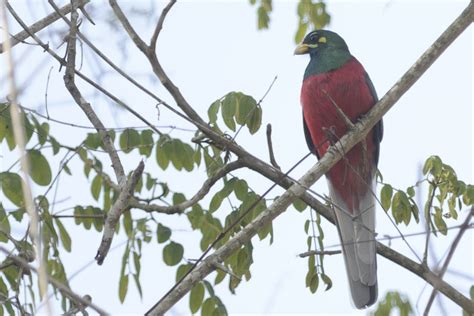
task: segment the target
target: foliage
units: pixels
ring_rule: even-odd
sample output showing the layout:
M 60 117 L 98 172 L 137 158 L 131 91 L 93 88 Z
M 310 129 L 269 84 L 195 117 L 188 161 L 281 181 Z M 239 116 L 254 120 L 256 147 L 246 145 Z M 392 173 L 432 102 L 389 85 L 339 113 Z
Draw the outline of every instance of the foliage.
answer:
M 413 217 L 418 224 L 419 218 L 419 209 L 414 199 L 417 187 L 427 186 L 428 194 L 424 207 L 424 216 L 430 224 L 430 229 L 436 235 L 438 231 L 445 236 L 447 233 L 447 225 L 445 220 L 451 219 L 458 220 L 458 212 L 464 208 L 474 205 L 474 186 L 466 183 L 458 179 L 456 173 L 452 167 L 442 162 L 441 158 L 437 156 L 431 156 L 426 161 L 423 168 L 423 172 L 424 178 L 418 181 L 415 185 L 408 187 L 405 191 L 393 188 L 390 184 L 383 184 L 380 193 L 380 202 L 386 213 L 391 209 L 391 214 L 397 224 L 403 223 L 407 226 Z
M 408 298 L 398 292 L 394 291 L 390 291 L 386 293 L 384 300 L 380 300 L 374 312 L 371 313 L 372 316 L 382 316 L 391 315 L 392 311 L 398 310 L 398 315 L 403 316 L 415 315 L 410 302 Z
M 64 154 L 83 163 L 83 175 L 89 180 L 91 197 L 96 201 L 96 205 L 77 205 L 73 207 L 74 224 L 89 230 L 93 228 L 98 232 L 102 232 L 106 215 L 118 197 L 117 188 L 97 154 L 105 149 L 98 133 L 88 133 L 78 147 L 62 144 L 52 135 L 47 122 L 40 123 L 34 113 L 26 114 L 22 110 L 21 114 L 28 138 L 28 153 L 31 163 L 30 177 L 33 182 L 49 191 L 58 175 L 64 172 L 71 176 L 81 176 L 77 171 L 72 172 L 68 166 L 70 159 L 64 159 L 56 171 L 47 156 Z M 230 175 L 222 178 L 222 187 L 211 197 L 209 206 L 197 202 L 184 212 L 192 229 L 201 234 L 200 250 L 206 250 L 222 232 L 228 232 L 214 247 L 222 245 L 266 208 L 266 201 L 250 189 L 246 181 Z M 216 173 L 227 161 L 225 150 L 201 141 L 193 146 L 180 139 L 165 135 L 158 137 L 149 129 L 139 130 L 128 128 L 119 132 L 106 130 L 124 155 L 137 155 L 147 158 L 152 156 L 154 149 L 156 165 L 164 171 L 172 166 L 176 171 L 191 172 L 201 166 L 202 161 L 209 177 Z M 163 262 L 170 266 L 177 266 L 178 276 L 190 265 L 185 262 L 185 247 L 173 238 L 173 230 L 162 222 L 157 222 L 152 214 L 134 212 L 130 210 L 123 214 L 120 226 L 128 240 L 123 253 L 119 281 L 119 299 L 123 302 L 127 295 L 131 277 L 141 297 L 142 293 L 140 281 L 142 244 L 151 242 L 154 235 L 162 248 Z M 44 246 L 44 255 L 47 260 L 49 274 L 67 284 L 67 275 L 60 259 L 61 249 L 71 253 L 74 239 L 59 213 L 50 213 L 50 202 L 47 196 L 35 196 L 36 206 L 40 212 Z M 215 130 L 220 130 L 218 115 L 219 111 L 226 127 L 234 131 L 238 127 L 246 127 L 252 135 L 259 130 L 262 119 L 262 110 L 253 97 L 240 92 L 231 92 L 212 104 L 209 109 L 209 120 Z M 13 239 L 10 235 L 11 220 L 22 224 L 26 223 L 24 201 L 21 189 L 22 179 L 19 173 L 19 163 L 15 164 L 0 173 L 1 186 L 4 194 L 14 208 L 6 211 L 0 203 L 1 225 L 0 242 L 7 243 Z M 248 242 L 233 256 L 224 262 L 225 267 L 231 274 L 218 270 L 214 284 L 222 283 L 228 276 L 229 288 L 233 293 L 244 276 L 247 281 L 251 278 L 250 269 L 252 262 L 253 245 Z M 136 196 L 152 196 L 148 200 L 162 201 L 169 205 L 177 205 L 186 201 L 185 194 L 172 190 L 155 175 L 145 172 L 135 190 Z M 225 314 L 225 306 L 214 292 L 212 283 L 204 281 L 193 289 L 190 304 L 191 310 L 196 313 L 201 307 L 203 315 L 214 310 Z M 5 142 L 11 152 L 16 146 L 13 137 L 9 103 L 2 103 L 0 110 L 0 143 Z M 5 297 L 17 297 L 22 287 L 21 269 L 3 269 L 2 272 L 8 284 Z M 26 236 L 14 244 L 15 250 L 13 254 L 21 255 L 27 248 L 32 249 L 31 240 Z M 272 226 L 268 226 L 259 233 L 260 239 L 273 238 Z M 65 312 L 74 305 L 60 292 Z M 245 215 L 236 226 L 232 226 L 241 215 Z M 204 298 L 204 287 L 209 297 Z M 35 306 L 30 306 L 32 313 Z M 226 200 L 232 203 L 222 203 Z M 53 169 L 56 174 L 53 178 Z
M 323 28 L 330 23 L 330 16 L 327 11 L 325 2 L 321 0 L 313 1 L 315 0 L 299 0 L 297 7 L 298 22 L 297 29 L 293 40 L 297 43 L 301 42 L 309 30 L 314 29 L 319 29 Z M 272 4 L 272 0 L 250 0 L 250 3 L 257 6 L 257 27 L 259 30 L 269 28 L 270 20 L 270 14 L 273 9 Z

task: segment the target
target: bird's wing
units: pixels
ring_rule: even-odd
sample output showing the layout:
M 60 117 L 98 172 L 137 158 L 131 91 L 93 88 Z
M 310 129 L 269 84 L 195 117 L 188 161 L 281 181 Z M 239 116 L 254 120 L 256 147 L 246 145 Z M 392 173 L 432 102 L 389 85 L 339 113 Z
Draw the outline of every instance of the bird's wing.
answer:
M 374 142 L 376 146 L 374 158 L 376 167 L 378 165 L 379 157 L 379 145 L 382 140 L 383 136 L 383 121 L 382 118 L 374 127 L 373 129 L 374 133 Z M 373 84 L 368 74 L 365 72 L 364 74 L 366 83 L 371 93 L 375 103 L 378 102 L 378 97 Z
M 311 153 L 313 153 L 318 159 L 319 161 L 320 157 L 314 144 L 312 140 L 310 132 L 308 128 L 304 117 L 304 112 L 303 114 L 303 119 L 304 133 L 307 145 Z

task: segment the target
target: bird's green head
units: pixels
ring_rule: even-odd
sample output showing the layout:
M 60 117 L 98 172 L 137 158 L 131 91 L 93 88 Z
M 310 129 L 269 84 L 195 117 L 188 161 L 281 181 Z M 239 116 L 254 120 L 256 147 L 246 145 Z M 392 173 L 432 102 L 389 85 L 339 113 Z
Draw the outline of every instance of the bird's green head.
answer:
M 322 52 L 328 50 L 341 50 L 347 52 L 349 52 L 347 45 L 343 39 L 336 33 L 328 30 L 317 30 L 311 32 L 307 34 L 302 43 L 297 46 L 294 52 L 295 55 L 310 54 L 311 57 L 316 56 Z

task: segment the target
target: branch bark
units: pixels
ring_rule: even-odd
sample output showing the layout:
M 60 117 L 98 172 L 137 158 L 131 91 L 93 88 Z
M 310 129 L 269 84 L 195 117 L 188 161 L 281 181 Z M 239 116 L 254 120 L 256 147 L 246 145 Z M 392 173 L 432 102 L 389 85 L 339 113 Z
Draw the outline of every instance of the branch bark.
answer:
M 31 31 L 30 32 L 34 34 L 38 32 L 47 27 L 56 21 L 63 15 L 70 13 L 72 9 L 72 4 L 68 4 L 59 9 L 58 8 L 59 12 L 52 13 L 44 18 L 36 22 L 27 28 Z M 31 35 L 25 30 L 24 30 L 10 37 L 9 42 L 10 40 L 10 46 L 13 47 L 19 43 L 27 39 Z M 78 6 L 81 7 L 91 1 L 89 0 L 78 0 Z M 0 54 L 5 51 L 5 42 L 0 44 Z
M 329 149 L 325 156 L 300 179 L 254 220 L 240 231 L 223 246 L 207 257 L 189 274 L 176 285 L 171 292 L 154 305 L 147 313 L 147 315 L 162 315 L 167 311 L 180 299 L 198 282 L 203 279 L 214 270 L 215 264 L 223 261 L 247 242 L 263 227 L 268 224 L 284 211 L 291 203 L 296 198 L 304 195 L 305 191 L 309 187 L 335 164 L 341 157 L 338 153 L 347 152 L 367 134 L 370 130 L 396 102 L 423 74 L 454 40 L 472 23 L 474 11 L 472 1 L 458 18 L 451 24 L 435 42 L 415 63 L 375 106 L 372 110 L 355 125 L 353 130 L 349 131 L 340 141 Z M 387 255 L 404 267 L 420 276 L 468 312 L 474 312 L 474 308 L 468 299 L 448 284 L 438 278 L 431 271 L 420 271 L 418 264 L 387 247 L 378 243 L 377 248 L 379 253 Z M 169 80 L 155 59 L 150 58 L 155 72 L 168 90 L 173 96 L 178 105 L 194 120 L 194 112 L 176 87 Z M 208 127 L 197 126 L 212 139 L 214 135 L 208 132 Z M 202 121 L 198 117 L 196 126 Z
M 130 202 L 137 184 L 144 170 L 144 163 L 141 161 L 128 180 L 121 188 L 120 194 L 108 213 L 107 216 L 104 227 L 103 237 L 95 258 L 98 264 L 102 264 L 110 248 L 114 235 L 117 222 L 124 211 L 130 207 Z

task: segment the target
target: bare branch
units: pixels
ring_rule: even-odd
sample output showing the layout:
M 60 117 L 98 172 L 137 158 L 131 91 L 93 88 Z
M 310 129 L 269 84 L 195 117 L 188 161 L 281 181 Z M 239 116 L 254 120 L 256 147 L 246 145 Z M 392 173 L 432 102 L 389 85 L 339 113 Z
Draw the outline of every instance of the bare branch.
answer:
M 74 77 L 75 73 L 76 42 L 77 26 L 77 22 L 78 16 L 76 3 L 73 0 L 73 9 L 71 15 L 71 25 L 68 39 L 66 71 L 65 70 L 64 80 L 66 87 L 75 101 L 84 112 L 97 131 L 111 160 L 113 169 L 116 175 L 119 184 L 123 185 L 126 179 L 123 167 L 112 140 L 109 134 L 91 106 L 82 96 L 75 83 Z
M 462 237 L 469 226 L 471 219 L 474 215 L 474 205 L 470 210 L 458 233 L 452 243 L 451 247 L 449 248 L 449 252 L 443 265 L 441 269 L 438 274 L 438 278 L 442 279 L 454 254 L 455 251 Z M 437 290 L 438 289 L 434 288 L 431 294 L 423 314 L 425 316 L 429 315 L 429 312 L 433 302 L 437 294 Z M 428 230 L 428 235 L 430 232 Z
M 47 276 L 47 282 L 59 290 L 72 300 L 76 304 L 80 306 L 88 306 L 95 310 L 95 311 L 101 315 L 109 315 L 103 309 L 94 304 L 91 300 L 87 300 L 87 295 L 81 296 L 74 292 L 68 287 L 63 284 L 59 281 L 48 275 Z M 18 256 L 9 255 L 11 254 L 7 249 L 0 245 L 0 251 L 7 255 L 12 260 L 17 264 L 27 270 L 30 270 L 36 273 L 38 273 L 37 269 L 31 265 L 24 259 Z
M 134 191 L 137 183 L 141 177 L 144 167 L 143 161 L 141 161 L 128 180 L 125 184 L 121 189 L 120 194 L 108 213 L 106 221 L 104 227 L 103 237 L 96 256 L 97 263 L 100 265 L 102 264 L 110 248 L 115 231 L 116 225 L 120 217 L 123 213 L 130 205 L 130 201 Z
M 165 206 L 153 204 L 148 204 L 142 203 L 135 199 L 132 199 L 130 203 L 130 207 L 137 208 L 143 210 L 147 212 L 157 212 L 167 214 L 178 214 L 183 212 L 194 205 L 207 195 L 207 194 L 215 183 L 220 179 L 229 173 L 237 169 L 241 168 L 244 164 L 238 160 L 237 161 L 231 162 L 225 165 L 221 168 L 213 175 L 206 180 L 196 194 L 190 199 L 181 203 L 174 205 L 169 206 Z
M 180 299 L 198 282 L 203 279 L 214 270 L 214 263 L 220 263 L 247 242 L 263 227 L 268 224 L 284 211 L 291 203 L 295 199 L 304 195 L 307 187 L 309 187 L 334 165 L 341 157 L 338 153 L 348 151 L 366 135 L 371 129 L 395 103 L 422 75 L 444 51 L 472 22 L 474 9 L 471 2 L 464 11 L 386 94 L 373 108 L 370 112 L 357 123 L 351 131 L 341 138 L 340 142 L 332 146 L 316 165 L 311 168 L 298 182 L 294 184 L 270 206 L 255 219 L 240 231 L 223 246 L 207 257 L 190 273 L 176 285 L 171 293 L 163 298 L 148 311 L 146 315 L 162 315 L 167 311 Z M 432 272 L 424 270 L 419 271 L 421 265 L 381 244 L 377 244 L 378 252 L 391 256 L 392 261 L 398 260 L 405 267 L 423 278 L 467 311 L 474 312 L 474 308 L 469 300 L 455 289 L 435 276 Z M 157 68 L 152 57 L 151 60 L 155 71 L 180 107 L 193 119 L 193 110 L 187 111 L 189 105 L 176 87 L 172 84 L 164 73 L 160 73 L 161 67 Z M 208 133 L 205 125 L 203 132 Z M 216 135 L 209 133 L 210 138 Z M 277 183 L 281 183 L 280 179 Z
M 144 41 L 141 38 L 130 23 L 128 19 L 123 12 L 118 4 L 115 0 L 109 0 L 109 3 L 113 10 L 115 14 L 132 40 L 139 49 L 145 54 L 147 53 L 148 47 Z
M 268 125 L 267 123 L 266 133 L 267 139 L 267 143 L 269 151 L 270 163 L 271 161 L 272 166 L 279 170 L 281 170 L 280 166 L 277 163 L 275 159 L 274 154 L 271 136 L 272 132 L 272 127 L 270 123 Z
M 298 255 L 300 258 L 304 258 L 309 256 L 318 255 L 333 255 L 340 254 L 343 252 L 340 250 L 333 250 L 317 251 L 311 250 L 313 251 L 308 251 L 300 254 Z
M 106 90 L 100 85 L 93 81 L 88 77 L 83 74 L 78 70 L 74 69 L 75 74 L 99 91 L 134 115 L 143 122 L 160 135 L 162 134 L 154 125 L 149 122 L 142 116 L 121 100 Z M 9 11 L 15 19 L 22 27 L 39 45 L 55 59 L 59 62 L 61 66 L 65 66 L 66 64 L 65 60 L 49 48 L 49 45 L 44 43 L 44 42 L 28 29 L 28 27 L 18 15 L 9 3 L 7 1 L 6 5 Z M 158 97 L 132 79 L 128 76 L 123 76 L 128 80 L 143 91 L 156 100 L 160 100 Z M 112 67 L 122 75 L 124 75 L 124 71 L 119 71 L 119 68 L 117 67 L 107 59 L 105 59 Z M 184 117 L 182 114 L 170 107 L 171 111 L 182 117 Z
M 149 48 L 154 51 L 156 49 L 156 45 L 157 39 L 161 30 L 163 26 L 164 21 L 166 17 L 166 16 L 172 7 L 176 2 L 176 0 L 171 0 L 168 4 L 163 10 L 158 21 L 153 34 L 151 38 Z
M 68 14 L 72 9 L 72 4 L 68 4 L 59 9 L 60 14 L 56 13 L 52 13 L 44 18 L 36 22 L 28 27 L 31 33 L 36 33 L 47 27 L 59 19 L 63 15 Z M 19 43 L 31 36 L 27 31 L 24 30 L 10 37 L 9 39 L 11 47 L 13 47 Z M 78 6 L 81 7 L 91 1 L 89 0 L 78 0 Z M 5 43 L 0 43 L 0 54 L 5 51 Z

